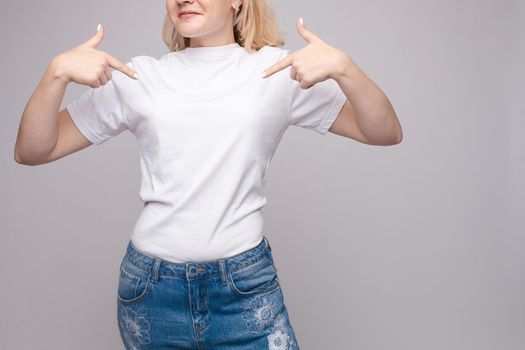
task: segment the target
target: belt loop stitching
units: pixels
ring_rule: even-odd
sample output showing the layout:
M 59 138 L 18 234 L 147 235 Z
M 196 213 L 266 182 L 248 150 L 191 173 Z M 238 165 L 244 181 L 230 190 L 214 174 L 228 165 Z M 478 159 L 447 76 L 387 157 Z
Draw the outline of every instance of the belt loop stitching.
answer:
M 153 264 L 152 273 L 153 273 L 152 280 L 155 283 L 157 283 L 159 279 L 159 273 L 161 261 L 162 260 L 157 257 L 156 257 Z
M 225 260 L 223 259 L 219 259 L 221 260 L 218 260 L 219 267 L 221 279 L 221 283 L 222 285 L 226 285 L 227 283 L 226 273 Z

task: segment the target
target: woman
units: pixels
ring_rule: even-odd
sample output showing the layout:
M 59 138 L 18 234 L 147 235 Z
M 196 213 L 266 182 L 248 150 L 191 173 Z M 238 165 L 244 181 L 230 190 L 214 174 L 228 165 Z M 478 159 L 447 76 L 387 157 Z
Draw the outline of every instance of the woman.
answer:
M 308 43 L 306 47 L 293 53 L 280 47 L 283 43 L 271 9 L 265 0 L 166 0 L 167 14 L 162 35 L 170 51 L 159 58 L 136 56 L 125 64 L 108 54 L 96 49 L 105 36 L 103 27 L 87 42 L 54 58 L 24 111 L 15 148 L 16 160 L 22 164 L 34 165 L 51 162 L 93 144 L 99 145 L 125 130 L 132 132 L 139 143 L 142 177 L 140 196 L 145 206 L 136 223 L 120 266 L 117 304 L 119 330 L 126 349 L 300 349 L 285 304 L 269 242 L 263 234 L 262 208 L 266 203 L 264 187 L 270 161 L 287 126 L 294 125 L 313 130 L 323 135 L 329 131 L 370 144 L 394 144 L 401 141 L 401 130 L 393 109 L 381 90 L 363 74 L 345 53 L 328 45 L 298 22 L 298 31 Z M 72 81 L 93 87 L 58 113 L 67 84 Z

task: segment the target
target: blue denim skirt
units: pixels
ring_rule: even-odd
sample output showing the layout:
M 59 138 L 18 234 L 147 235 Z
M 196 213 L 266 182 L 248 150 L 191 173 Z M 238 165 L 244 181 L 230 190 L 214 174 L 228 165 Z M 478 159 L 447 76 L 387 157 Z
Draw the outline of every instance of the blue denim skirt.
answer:
M 165 349 L 250 350 L 266 349 L 275 350 L 300 350 L 288 314 L 268 240 L 264 237 L 258 245 L 237 255 L 222 259 L 202 262 L 176 263 L 161 259 L 138 250 L 130 240 L 120 266 L 117 300 L 118 325 L 121 338 L 126 349 Z

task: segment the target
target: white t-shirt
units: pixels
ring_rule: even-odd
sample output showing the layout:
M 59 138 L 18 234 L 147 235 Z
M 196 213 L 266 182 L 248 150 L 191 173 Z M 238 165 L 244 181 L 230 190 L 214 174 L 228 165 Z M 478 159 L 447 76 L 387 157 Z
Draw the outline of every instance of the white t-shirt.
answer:
M 177 263 L 215 260 L 236 255 L 257 245 L 263 239 L 263 220 L 261 209 L 266 204 L 265 185 L 268 167 L 283 134 L 290 125 L 296 125 L 324 135 L 335 120 L 347 99 L 335 80 L 328 79 L 304 90 L 297 81 L 290 78 L 290 66 L 265 79 L 260 77 L 261 72 L 289 54 L 289 50 L 277 47 L 265 46 L 255 52 L 250 53 L 237 43 L 222 46 L 187 48 L 183 51 L 167 53 L 158 58 L 143 55 L 134 57 L 126 64 L 139 73 L 139 80 L 134 80 L 114 69 L 112 79 L 106 85 L 88 90 L 77 99 L 66 106 L 77 128 L 93 143 L 98 145 L 127 129 L 135 135 L 140 150 L 141 184 L 139 195 L 144 205 L 130 238 L 137 248 L 151 255 Z

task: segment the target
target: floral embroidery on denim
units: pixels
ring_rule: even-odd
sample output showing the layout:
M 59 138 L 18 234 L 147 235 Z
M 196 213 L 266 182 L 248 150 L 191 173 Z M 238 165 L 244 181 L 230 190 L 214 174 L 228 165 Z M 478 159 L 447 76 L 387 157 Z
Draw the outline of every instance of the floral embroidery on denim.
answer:
M 257 295 L 247 300 L 242 300 L 241 304 L 244 310 L 242 313 L 242 317 L 249 332 L 259 333 L 270 327 L 272 325 L 276 315 L 280 308 L 275 299 L 275 295 L 271 294 L 266 295 Z
M 275 322 L 273 326 L 274 331 L 267 337 L 269 348 L 269 350 L 292 350 L 299 349 L 295 343 L 293 338 L 288 335 L 287 330 L 287 321 L 284 315 L 281 313 L 276 317 Z
M 269 348 L 269 350 L 288 350 L 289 337 L 287 333 L 283 333 L 282 330 L 278 330 L 267 336 Z
M 150 343 L 151 339 L 149 334 L 150 326 L 149 322 L 146 320 L 145 315 L 141 312 L 136 311 L 129 307 L 121 306 L 121 312 L 122 320 L 123 324 L 124 336 L 132 350 L 137 350 L 139 349 L 138 345 L 142 344 L 146 344 Z

